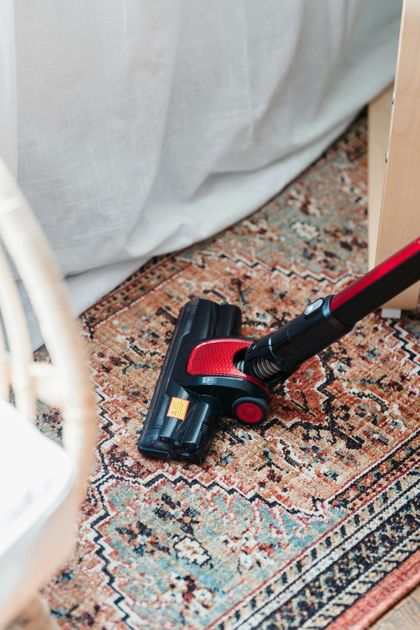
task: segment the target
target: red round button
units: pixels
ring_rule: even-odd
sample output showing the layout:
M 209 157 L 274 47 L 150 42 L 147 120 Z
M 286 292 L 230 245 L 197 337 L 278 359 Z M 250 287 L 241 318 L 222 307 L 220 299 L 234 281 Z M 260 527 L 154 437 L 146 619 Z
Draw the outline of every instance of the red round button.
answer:
M 249 402 L 243 402 L 238 405 L 235 409 L 235 413 L 238 419 L 246 423 L 256 423 L 262 420 L 264 413 L 262 409 L 256 404 Z

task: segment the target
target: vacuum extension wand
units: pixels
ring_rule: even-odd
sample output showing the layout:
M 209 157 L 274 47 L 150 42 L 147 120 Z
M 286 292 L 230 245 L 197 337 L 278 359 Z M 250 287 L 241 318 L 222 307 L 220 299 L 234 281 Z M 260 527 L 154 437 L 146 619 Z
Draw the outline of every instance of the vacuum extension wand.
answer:
M 410 286 L 420 278 L 420 237 L 380 264 L 354 283 L 332 297 L 320 298 L 307 306 L 303 314 L 291 321 L 278 332 L 272 333 L 253 343 L 247 350 L 243 360 L 238 366 L 241 370 L 262 380 L 271 386 L 284 380 L 296 370 L 302 362 L 316 354 L 350 331 L 355 323 L 396 295 Z
M 420 279 L 420 237 L 336 295 L 318 299 L 306 307 L 305 311 L 278 331 L 257 340 L 240 337 L 241 312 L 238 307 L 227 304 L 220 305 L 208 300 L 194 298 L 183 307 L 156 387 L 138 444 L 141 453 L 158 458 L 203 462 L 220 417 L 232 417 L 246 424 L 258 424 L 267 417 L 270 390 L 277 384 L 287 379 L 303 362 L 321 351 L 350 331 L 357 321 Z

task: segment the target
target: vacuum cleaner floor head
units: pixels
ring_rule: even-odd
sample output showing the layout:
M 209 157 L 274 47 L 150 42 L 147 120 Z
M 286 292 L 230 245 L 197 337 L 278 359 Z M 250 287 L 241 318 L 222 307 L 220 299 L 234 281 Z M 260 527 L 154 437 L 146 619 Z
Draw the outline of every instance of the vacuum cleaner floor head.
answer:
M 220 305 L 204 299 L 193 299 L 183 307 L 166 357 L 138 444 L 139 449 L 143 454 L 168 459 L 176 458 L 202 463 L 220 417 L 233 417 L 243 422 L 254 424 L 262 421 L 267 417 L 269 391 L 266 385 L 256 377 L 242 373 L 235 365 L 253 341 L 239 336 L 241 323 L 241 312 L 238 307 L 226 304 Z

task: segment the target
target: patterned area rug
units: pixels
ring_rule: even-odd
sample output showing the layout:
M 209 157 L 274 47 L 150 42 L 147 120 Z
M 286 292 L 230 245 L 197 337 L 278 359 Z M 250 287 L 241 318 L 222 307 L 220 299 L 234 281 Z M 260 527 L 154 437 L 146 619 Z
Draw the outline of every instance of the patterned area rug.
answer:
M 80 540 L 73 560 L 51 582 L 45 592 L 61 628 L 171 628 L 266 629 L 364 628 L 415 585 L 419 567 L 416 507 L 416 420 L 419 416 L 418 382 L 419 314 L 405 315 L 401 321 L 384 320 L 376 313 L 354 328 L 353 333 L 301 368 L 273 397 L 270 417 L 261 428 L 246 428 L 226 419 L 203 466 L 161 462 L 140 457 L 136 444 L 180 307 L 193 295 L 239 305 L 243 312 L 245 336 L 260 336 L 300 313 L 315 296 L 333 294 L 366 269 L 366 128 L 363 116 L 323 157 L 261 210 L 219 235 L 175 255 L 155 259 L 84 314 L 83 322 L 90 349 L 99 402 L 100 420 L 96 466 L 83 510 Z M 59 433 L 59 417 L 47 410 L 39 417 L 45 431 Z

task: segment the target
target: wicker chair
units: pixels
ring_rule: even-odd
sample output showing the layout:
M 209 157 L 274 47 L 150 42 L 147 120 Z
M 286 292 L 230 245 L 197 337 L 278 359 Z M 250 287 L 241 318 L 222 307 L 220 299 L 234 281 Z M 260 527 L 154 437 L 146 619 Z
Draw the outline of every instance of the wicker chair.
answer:
M 78 509 L 85 495 L 87 478 L 92 464 L 95 434 L 95 401 L 82 340 L 71 312 L 63 283 L 44 236 L 33 214 L 3 162 L 0 159 L 0 236 L 4 246 L 0 250 L 0 307 L 3 325 L 0 329 L 0 627 L 45 630 L 57 627 L 45 602 L 38 596 L 38 590 L 68 557 L 75 541 Z M 39 321 L 51 362 L 34 362 L 24 314 L 10 258 L 25 287 Z M 63 419 L 61 447 L 34 427 L 36 399 L 60 409 Z M 12 406 L 10 392 L 15 402 Z

